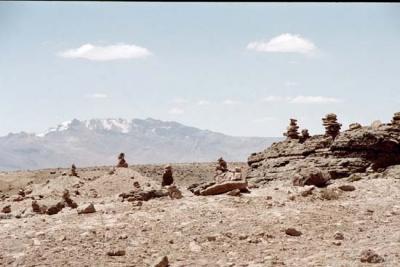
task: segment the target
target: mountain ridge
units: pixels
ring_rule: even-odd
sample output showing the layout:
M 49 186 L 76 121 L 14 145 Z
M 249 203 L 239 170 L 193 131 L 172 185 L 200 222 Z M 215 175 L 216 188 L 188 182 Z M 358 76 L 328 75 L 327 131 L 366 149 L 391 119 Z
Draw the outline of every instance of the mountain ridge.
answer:
M 214 161 L 217 157 L 221 156 L 231 161 L 246 161 L 248 155 L 252 152 L 261 149 L 280 139 L 272 137 L 237 137 L 189 126 L 173 121 L 164 121 L 151 118 L 139 119 L 108 118 L 84 120 L 73 119 L 62 123 L 40 134 L 22 132 L 9 134 L 0 138 L 0 170 L 38 169 L 52 167 L 66 167 L 73 163 L 83 166 L 115 164 L 117 154 L 124 151 L 130 164 L 154 164 L 167 162 L 171 163 L 200 162 Z

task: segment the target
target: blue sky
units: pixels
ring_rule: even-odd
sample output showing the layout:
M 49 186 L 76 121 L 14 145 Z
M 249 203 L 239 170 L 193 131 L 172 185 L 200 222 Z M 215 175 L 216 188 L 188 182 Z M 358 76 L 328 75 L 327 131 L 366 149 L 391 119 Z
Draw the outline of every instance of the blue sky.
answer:
M 281 136 L 291 117 L 298 118 L 300 128 L 308 128 L 311 134 L 323 132 L 321 119 L 326 113 L 335 112 L 346 130 L 351 122 L 368 124 L 375 120 L 390 121 L 393 113 L 400 110 L 400 4 L 287 4 L 257 3 L 250 4 L 208 3 L 117 3 L 1 2 L 0 7 L 0 135 L 18 131 L 41 132 L 66 120 L 100 118 L 153 118 L 180 122 L 188 125 L 233 135 L 252 136 Z

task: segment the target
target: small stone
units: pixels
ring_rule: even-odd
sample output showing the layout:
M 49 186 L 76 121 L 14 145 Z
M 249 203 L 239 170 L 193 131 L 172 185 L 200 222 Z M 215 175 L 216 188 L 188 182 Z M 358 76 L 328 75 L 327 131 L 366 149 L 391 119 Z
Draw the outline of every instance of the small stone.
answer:
M 285 231 L 286 234 L 292 236 L 301 236 L 302 234 L 302 233 L 294 228 L 287 228 Z
M 370 249 L 368 249 L 361 252 L 360 261 L 362 262 L 375 263 L 379 263 L 384 262 L 384 258 L 379 255 L 374 251 Z
M 124 256 L 126 254 L 125 250 L 112 250 L 106 253 L 108 254 L 106 255 L 111 256 Z
M 90 203 L 89 205 L 82 209 L 80 209 L 78 210 L 78 214 L 83 214 L 92 213 L 96 212 L 96 210 L 93 204 L 94 203 Z
M 248 235 L 239 235 L 239 240 L 244 240 L 248 238 Z
M 126 239 L 129 237 L 125 234 L 121 235 L 120 234 L 119 239 Z
M 235 189 L 233 190 L 226 193 L 226 194 L 230 196 L 240 196 L 241 194 L 240 190 L 239 189 Z
M 337 231 L 334 235 L 334 239 L 337 240 L 344 240 L 344 235 L 342 233 L 338 232 Z
M 304 191 L 303 189 L 300 193 L 301 196 L 305 197 L 311 195 L 312 195 L 312 193 L 315 188 L 315 186 L 305 186 Z
M 11 205 L 7 205 L 3 207 L 2 210 L 3 213 L 7 213 L 6 214 L 11 212 Z
M 167 256 L 163 256 L 163 257 L 157 259 L 152 266 L 157 267 L 168 267 L 169 265 L 169 261 Z
M 343 191 L 354 191 L 355 189 L 356 188 L 352 185 L 342 185 L 337 188 L 341 189 Z
M 341 244 L 341 242 L 339 241 L 333 241 L 332 243 L 333 245 L 340 246 Z
M 207 239 L 210 243 L 212 241 L 216 241 L 216 236 L 207 236 Z

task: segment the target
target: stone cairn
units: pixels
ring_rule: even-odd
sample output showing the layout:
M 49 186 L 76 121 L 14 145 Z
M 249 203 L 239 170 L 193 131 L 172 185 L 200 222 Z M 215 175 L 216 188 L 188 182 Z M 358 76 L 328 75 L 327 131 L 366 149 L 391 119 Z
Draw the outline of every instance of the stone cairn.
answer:
M 124 153 L 120 153 L 118 157 L 118 161 L 119 159 L 117 166 L 117 167 L 128 168 L 128 165 L 124 158 L 125 156 L 125 154 Z
M 393 117 L 392 122 L 393 125 L 400 126 L 400 112 L 396 112 Z
M 290 123 L 288 127 L 287 128 L 287 132 L 283 134 L 285 135 L 283 136 L 287 136 L 288 139 L 299 139 L 299 135 L 298 131 L 297 120 L 295 119 L 290 119 Z
M 358 123 L 351 123 L 349 126 L 349 130 L 354 130 L 362 128 L 362 125 Z
M 308 130 L 309 129 L 304 129 L 301 131 L 300 142 L 303 142 L 310 138 L 310 136 Z
M 334 138 L 340 133 L 341 124 L 337 122 L 337 118 L 336 114 L 330 113 L 331 114 L 327 114 L 325 118 L 322 118 L 323 124 L 326 130 L 325 129 L 325 134 Z
M 76 166 L 73 164 L 72 163 L 70 176 L 74 176 L 79 177 L 76 171 Z

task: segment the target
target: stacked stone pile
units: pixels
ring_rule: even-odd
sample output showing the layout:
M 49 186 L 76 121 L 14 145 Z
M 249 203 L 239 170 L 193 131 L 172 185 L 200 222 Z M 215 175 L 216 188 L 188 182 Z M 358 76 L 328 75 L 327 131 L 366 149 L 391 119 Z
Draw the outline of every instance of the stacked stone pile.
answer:
M 246 179 L 253 184 L 264 184 L 271 180 L 280 179 L 293 179 L 305 168 L 311 168 L 319 170 L 323 173 L 328 173 L 327 176 L 331 179 L 337 179 L 351 176 L 353 174 L 359 174 L 375 172 L 379 173 L 384 171 L 394 165 L 400 165 L 400 112 L 394 114 L 391 123 L 385 123 L 377 122 L 370 126 L 363 126 L 358 123 L 354 123 L 350 125 L 349 129 L 340 133 L 341 124 L 337 122 L 337 116 L 334 114 L 327 114 L 323 121 L 326 131 L 324 135 L 315 135 L 311 136 L 304 142 L 302 141 L 304 133 L 300 136 L 299 142 L 293 142 L 291 138 L 273 144 L 265 150 L 257 153 L 253 153 L 249 156 L 248 161 L 249 169 L 246 174 Z M 314 178 L 313 173 L 305 173 L 300 178 L 307 180 Z M 293 131 L 288 131 L 288 135 L 292 136 Z
M 392 124 L 395 125 L 400 126 L 400 112 L 396 112 L 398 113 L 395 113 L 392 120 Z
M 341 124 L 337 122 L 337 118 L 336 114 L 332 113 L 328 114 L 327 114 L 325 118 L 323 118 L 322 117 L 323 125 L 325 128 L 325 134 L 334 138 L 340 133 Z
M 301 131 L 300 142 L 303 142 L 310 138 L 310 136 L 308 130 L 309 129 L 304 129 Z
M 283 134 L 285 135 L 283 136 L 287 136 L 289 140 L 290 139 L 299 139 L 299 135 L 298 130 L 299 128 L 297 124 L 297 120 L 295 119 L 290 119 L 290 123 L 288 127 L 287 128 L 287 132 Z

